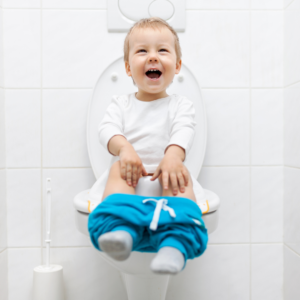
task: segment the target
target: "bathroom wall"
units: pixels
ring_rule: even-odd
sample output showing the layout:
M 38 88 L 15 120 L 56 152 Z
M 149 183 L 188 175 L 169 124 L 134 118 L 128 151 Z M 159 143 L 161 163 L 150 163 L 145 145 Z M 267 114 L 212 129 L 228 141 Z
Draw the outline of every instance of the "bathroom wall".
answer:
M 299 135 L 300 127 L 300 120 L 299 116 L 300 106 L 300 37 L 299 33 L 300 23 L 300 0 L 287 1 L 284 13 L 284 43 L 285 47 L 284 56 L 284 147 L 284 208 L 284 270 L 285 300 L 295 300 L 300 298 L 300 291 L 299 287 L 300 275 L 300 243 L 299 232 L 300 220 L 299 222 L 300 206 L 299 198 L 300 190 L 299 186 L 300 176 L 300 139 Z
M 0 254 L 8 256 L 8 298 L 4 295 L 1 300 L 32 300 L 32 284 L 33 268 L 45 262 L 43 215 L 46 177 L 52 177 L 52 241 L 51 262 L 64 266 L 66 300 L 91 300 L 96 298 L 126 300 L 125 292 L 119 273 L 104 262 L 90 246 L 88 238 L 76 231 L 74 220 L 73 197 L 79 192 L 92 186 L 95 180 L 87 154 L 85 130 L 88 101 L 98 76 L 112 61 L 121 56 L 125 33 L 107 33 L 106 0 L 2 0 L 4 35 L 4 66 L 5 108 L 7 188 L 7 244 Z M 283 16 L 283 0 L 227 0 L 221 1 L 187 0 L 187 23 L 185 33 L 179 33 L 184 62 L 196 76 L 203 89 L 208 121 L 208 135 L 206 156 L 199 180 L 204 187 L 217 193 L 221 199 L 219 228 L 210 237 L 209 245 L 205 254 L 187 265 L 185 271 L 172 279 L 166 300 L 199 299 L 222 300 L 283 300 Z M 285 245 L 285 252 L 294 259 L 295 253 Z M 298 169 L 285 167 L 291 174 Z
M 3 60 L 3 16 L 2 1 L 0 0 L 0 299 L 7 299 L 8 295 L 8 281 L 7 258 L 7 230 L 6 225 L 7 221 L 6 204 L 6 175 L 5 152 L 5 113 L 4 90 L 4 83 Z

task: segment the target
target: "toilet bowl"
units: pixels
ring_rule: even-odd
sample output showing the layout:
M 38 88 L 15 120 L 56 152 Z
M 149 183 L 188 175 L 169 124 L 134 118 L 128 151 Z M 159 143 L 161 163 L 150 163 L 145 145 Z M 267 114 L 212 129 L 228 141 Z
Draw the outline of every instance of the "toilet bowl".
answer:
M 137 89 L 133 84 L 131 79 L 125 74 L 123 56 L 110 64 L 101 75 L 96 84 L 91 97 L 88 110 L 87 133 L 87 143 L 89 156 L 94 173 L 97 179 L 106 178 L 111 162 L 112 156 L 100 144 L 98 138 L 98 125 L 103 117 L 107 107 L 110 103 L 111 98 L 113 94 L 121 95 L 135 92 Z M 150 269 L 150 263 L 156 253 L 144 253 L 133 251 L 128 259 L 124 261 L 115 261 L 103 252 L 96 250 L 103 259 L 121 272 L 129 300 L 164 300 L 166 295 L 170 276 L 164 275 L 155 275 Z M 206 119 L 204 103 L 201 94 L 200 88 L 194 76 L 186 66 L 182 64 L 181 73 L 175 76 L 173 82 L 167 90 L 168 94 L 179 94 L 184 95 L 189 99 L 193 101 L 196 112 L 196 122 L 195 135 L 193 145 L 185 162 L 185 164 L 194 178 L 197 178 L 201 169 L 204 157 L 206 145 Z M 81 192 L 74 198 L 75 216 L 76 227 L 82 233 L 89 236 L 87 226 L 89 213 L 98 205 L 90 200 L 91 194 L 101 199 L 105 186 L 106 180 L 97 180 L 99 184 L 90 189 Z M 211 191 L 204 189 L 201 192 L 201 200 L 198 204 L 203 214 L 202 217 L 209 234 L 213 232 L 217 227 L 218 223 L 218 210 L 220 203 L 219 197 Z M 137 195 L 147 196 L 152 197 L 161 196 L 162 192 L 161 186 L 158 180 L 150 181 L 151 176 L 140 177 L 136 190 Z M 186 264 L 193 263 L 189 259 Z

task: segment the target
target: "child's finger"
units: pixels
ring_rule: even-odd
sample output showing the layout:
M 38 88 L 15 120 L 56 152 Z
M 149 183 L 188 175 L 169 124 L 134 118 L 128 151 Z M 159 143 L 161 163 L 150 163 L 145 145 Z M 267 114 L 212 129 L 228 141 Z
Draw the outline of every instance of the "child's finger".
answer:
M 185 181 L 185 186 L 188 186 L 189 179 L 189 175 L 187 171 L 185 170 L 182 171 Z
M 142 175 L 144 176 L 148 175 L 147 171 L 146 170 L 142 164 Z
M 179 183 L 179 188 L 181 193 L 184 193 L 185 191 L 184 184 L 185 186 L 185 181 L 183 176 L 181 172 L 179 172 L 178 171 L 177 176 Z
M 120 164 L 121 178 L 125 180 L 126 180 L 126 164 L 121 161 Z
M 156 180 L 154 179 L 158 178 L 159 174 L 160 176 L 161 170 L 162 169 L 156 169 L 151 179 L 151 181 Z
M 132 167 L 130 163 L 127 163 L 126 173 L 127 179 L 127 183 L 130 187 L 132 184 L 131 180 L 132 176 Z
M 173 193 L 175 195 L 177 195 L 178 191 L 178 183 L 176 173 L 171 173 L 170 175 L 170 179 L 172 187 Z
M 162 173 L 162 177 L 163 187 L 165 190 L 168 190 L 169 177 L 169 173 L 165 171 L 165 172 Z
M 132 183 L 133 187 L 135 187 L 137 183 L 138 174 L 137 173 L 138 169 L 137 171 L 137 167 L 135 164 L 132 169 Z

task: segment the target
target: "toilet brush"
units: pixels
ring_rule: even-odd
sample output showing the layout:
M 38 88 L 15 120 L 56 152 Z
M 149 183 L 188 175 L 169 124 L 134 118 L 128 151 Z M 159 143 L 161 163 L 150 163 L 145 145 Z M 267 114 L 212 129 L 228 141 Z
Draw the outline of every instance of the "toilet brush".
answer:
M 51 204 L 51 178 L 47 178 L 46 181 L 46 195 L 47 193 L 46 212 L 46 265 L 38 266 L 34 268 L 33 285 L 33 300 L 64 300 L 63 274 L 63 270 L 62 266 L 58 265 L 50 265 L 50 226 Z

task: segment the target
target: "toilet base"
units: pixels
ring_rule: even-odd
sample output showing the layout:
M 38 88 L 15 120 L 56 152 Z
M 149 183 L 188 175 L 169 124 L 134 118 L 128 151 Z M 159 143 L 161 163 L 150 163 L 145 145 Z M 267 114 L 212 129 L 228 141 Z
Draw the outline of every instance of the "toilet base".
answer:
M 121 272 L 124 284 L 127 292 L 128 300 L 165 300 L 167 292 L 170 276 L 168 275 L 157 275 L 151 276 L 135 275 L 123 273 Z

